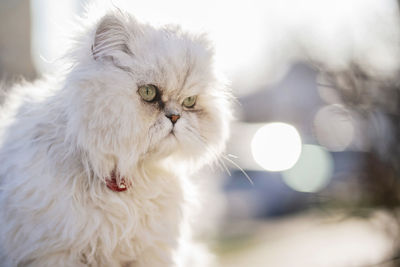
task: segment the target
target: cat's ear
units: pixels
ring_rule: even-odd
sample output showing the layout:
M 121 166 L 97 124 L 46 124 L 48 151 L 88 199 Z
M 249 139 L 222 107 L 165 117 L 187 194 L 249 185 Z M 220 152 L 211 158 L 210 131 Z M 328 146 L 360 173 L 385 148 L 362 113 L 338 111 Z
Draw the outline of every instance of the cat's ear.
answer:
M 110 59 L 112 60 L 124 54 L 132 55 L 132 53 L 129 48 L 128 44 L 130 36 L 127 28 L 123 19 L 113 14 L 109 14 L 111 15 L 107 15 L 101 19 L 97 26 L 93 43 L 91 48 L 92 52 L 92 55 L 95 60 L 104 59 Z

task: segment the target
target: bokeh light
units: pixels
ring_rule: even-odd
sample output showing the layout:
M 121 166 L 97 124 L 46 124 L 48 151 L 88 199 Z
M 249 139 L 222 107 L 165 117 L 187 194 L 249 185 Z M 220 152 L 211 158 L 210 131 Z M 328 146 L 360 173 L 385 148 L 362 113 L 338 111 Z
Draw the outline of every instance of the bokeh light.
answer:
M 263 168 L 269 171 L 282 171 L 291 168 L 297 161 L 300 155 L 302 142 L 299 134 L 295 127 L 285 123 L 276 122 L 267 124 L 260 128 L 255 134 L 251 143 L 251 149 L 254 160 Z
M 297 191 L 304 192 L 317 192 L 324 188 L 329 182 L 332 176 L 333 170 L 333 159 L 329 152 L 320 146 L 312 145 L 303 145 L 300 157 L 296 164 L 290 169 L 282 172 L 283 179 L 288 186 Z
M 314 126 L 315 134 L 320 144 L 332 151 L 342 151 L 346 149 L 351 143 L 354 138 L 355 131 L 352 119 L 349 112 L 343 106 L 338 104 L 326 106 L 319 110 L 315 117 Z

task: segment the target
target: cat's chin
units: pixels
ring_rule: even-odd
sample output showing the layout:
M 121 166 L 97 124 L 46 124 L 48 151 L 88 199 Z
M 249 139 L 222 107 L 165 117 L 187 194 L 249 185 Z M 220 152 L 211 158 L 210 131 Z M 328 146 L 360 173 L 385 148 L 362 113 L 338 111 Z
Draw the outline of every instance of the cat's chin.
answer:
M 181 160 L 188 160 L 192 161 L 201 157 L 204 151 L 204 143 L 200 142 L 196 142 L 197 138 L 190 132 L 186 132 L 184 127 L 182 128 L 177 126 L 165 129 L 164 133 L 159 132 L 159 136 L 162 136 L 157 143 L 154 144 L 148 151 L 146 157 L 150 157 L 154 159 L 164 159 L 170 157 L 178 158 Z
M 176 152 L 179 148 L 179 142 L 177 137 L 173 131 L 172 131 L 166 135 L 163 139 L 148 152 L 148 156 L 159 158 L 167 157 Z

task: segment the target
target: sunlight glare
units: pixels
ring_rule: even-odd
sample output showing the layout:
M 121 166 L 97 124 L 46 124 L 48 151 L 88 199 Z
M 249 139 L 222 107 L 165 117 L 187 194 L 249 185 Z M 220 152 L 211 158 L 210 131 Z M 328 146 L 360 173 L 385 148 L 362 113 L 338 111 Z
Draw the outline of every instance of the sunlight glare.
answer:
M 291 168 L 297 161 L 300 155 L 302 142 L 299 134 L 295 127 L 285 123 L 276 122 L 274 123 L 269 123 L 258 129 L 253 138 L 251 144 L 251 149 L 254 160 L 263 168 L 269 171 L 282 171 Z

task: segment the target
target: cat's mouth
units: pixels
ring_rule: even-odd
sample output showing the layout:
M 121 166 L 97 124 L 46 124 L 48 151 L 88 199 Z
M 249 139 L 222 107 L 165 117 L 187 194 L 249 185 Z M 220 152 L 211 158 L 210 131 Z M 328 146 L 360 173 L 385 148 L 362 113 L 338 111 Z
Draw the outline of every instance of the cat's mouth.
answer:
M 167 135 L 172 138 L 176 141 L 179 141 L 176 130 L 174 129 L 176 128 L 172 128 L 169 134 Z
M 167 136 L 168 139 L 172 139 L 173 140 L 178 141 L 178 139 L 175 132 L 173 131 L 175 130 L 171 130 Z

